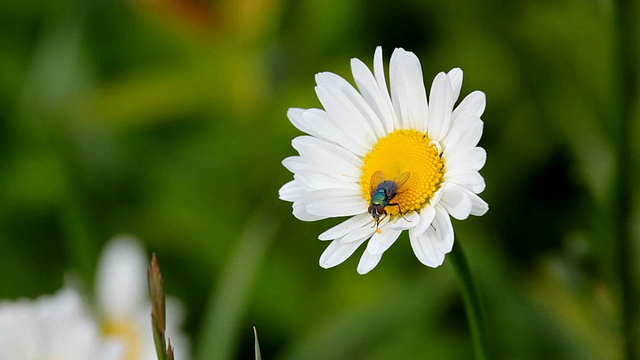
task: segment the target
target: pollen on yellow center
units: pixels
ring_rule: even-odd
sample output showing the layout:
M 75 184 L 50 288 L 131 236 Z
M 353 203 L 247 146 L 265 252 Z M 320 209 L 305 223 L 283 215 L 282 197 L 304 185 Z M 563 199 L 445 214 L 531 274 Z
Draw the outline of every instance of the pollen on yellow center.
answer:
M 422 209 L 429 201 L 442 184 L 444 171 L 444 162 L 439 153 L 438 149 L 431 141 L 426 134 L 413 130 L 396 130 L 378 141 L 373 149 L 365 156 L 360 180 L 360 184 L 364 198 L 370 201 L 372 191 L 379 184 L 371 184 L 372 176 L 375 172 L 382 171 L 386 180 L 392 180 L 399 175 L 406 172 L 410 174 L 408 180 L 399 188 L 397 193 L 391 202 L 399 204 L 403 214 Z M 386 206 L 385 211 L 392 217 L 398 214 L 398 206 Z
M 104 320 L 102 326 L 102 331 L 104 335 L 117 338 L 122 342 L 124 346 L 122 359 L 127 360 L 135 360 L 139 358 L 141 349 L 140 339 L 141 335 L 136 332 L 135 325 L 130 322 L 131 321 L 110 319 L 108 320 Z

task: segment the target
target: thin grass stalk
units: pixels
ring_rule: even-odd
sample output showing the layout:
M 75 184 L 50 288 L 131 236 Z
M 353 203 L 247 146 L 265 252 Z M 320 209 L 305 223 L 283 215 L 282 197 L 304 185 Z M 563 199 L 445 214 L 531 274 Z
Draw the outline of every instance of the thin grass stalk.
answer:
M 458 278 L 463 297 L 464 303 L 472 338 L 474 349 L 476 359 L 481 360 L 489 359 L 489 356 L 485 326 L 482 309 L 476 288 L 474 284 L 466 258 L 459 240 L 455 238 L 453 251 L 447 256 L 452 260 L 452 264 Z
M 637 328 L 638 300 L 633 273 L 633 244 L 631 223 L 633 178 L 632 140 L 635 105 L 638 94 L 638 61 L 640 54 L 638 40 L 638 28 L 637 19 L 638 9 L 637 0 L 615 0 L 614 5 L 614 58 L 616 59 L 614 73 L 615 84 L 618 96 L 619 130 L 617 141 L 618 145 L 617 180 L 615 198 L 614 223 L 618 242 L 617 271 L 620 283 L 620 311 L 622 331 L 623 349 L 624 358 L 631 359 L 637 359 L 639 355 L 634 341 L 637 337 L 638 332 Z

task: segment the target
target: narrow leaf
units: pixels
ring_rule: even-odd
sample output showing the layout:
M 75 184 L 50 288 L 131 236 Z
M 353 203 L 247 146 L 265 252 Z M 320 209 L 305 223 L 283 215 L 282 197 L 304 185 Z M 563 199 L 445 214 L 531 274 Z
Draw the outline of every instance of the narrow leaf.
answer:
M 256 326 L 253 327 L 255 342 L 255 359 L 257 360 L 261 360 L 261 355 L 258 338 Z

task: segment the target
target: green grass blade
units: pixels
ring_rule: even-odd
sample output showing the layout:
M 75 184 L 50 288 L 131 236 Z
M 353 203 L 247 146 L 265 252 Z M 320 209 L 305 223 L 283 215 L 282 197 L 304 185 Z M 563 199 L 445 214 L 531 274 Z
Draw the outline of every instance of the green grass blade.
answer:
M 247 299 L 261 262 L 273 237 L 279 221 L 275 221 L 270 215 L 269 209 L 264 206 L 259 206 L 248 221 L 244 232 L 238 240 L 236 248 L 232 254 L 220 282 L 210 297 L 209 304 L 205 312 L 205 317 L 202 331 L 198 343 L 199 347 L 196 358 L 202 360 L 233 359 L 237 343 L 240 323 L 246 308 Z

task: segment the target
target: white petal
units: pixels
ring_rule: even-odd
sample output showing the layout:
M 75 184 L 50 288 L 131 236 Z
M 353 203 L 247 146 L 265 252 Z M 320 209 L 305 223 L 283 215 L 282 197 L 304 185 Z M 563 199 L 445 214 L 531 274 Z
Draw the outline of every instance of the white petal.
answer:
M 434 194 L 431 199 L 429 203 L 434 206 L 435 205 L 439 202 L 443 193 L 443 187 L 440 187 Z
M 54 359 L 77 360 L 95 359 L 102 360 L 113 360 L 121 358 L 123 351 L 121 344 L 117 341 L 103 338 L 96 317 L 89 313 L 79 292 L 72 288 L 65 287 L 61 289 L 54 295 L 45 295 L 35 299 L 19 299 L 12 301 L 4 300 L 0 301 L 0 359 L 6 360 L 19 359 Z
M 480 175 L 478 171 L 470 169 L 460 168 L 454 170 L 448 170 L 445 174 L 445 181 L 454 183 L 463 187 L 469 190 L 474 193 L 481 193 L 485 188 L 485 183 L 484 178 Z
M 309 191 L 316 190 L 340 188 L 341 189 L 347 189 L 351 190 L 355 193 L 360 193 L 361 189 L 357 181 L 349 178 L 348 177 L 340 178 L 323 173 L 308 171 L 297 171 L 293 178 L 298 181 L 304 189 L 308 189 Z
M 348 116 L 349 121 L 354 121 L 360 124 L 362 128 L 374 135 L 375 138 L 379 138 L 385 135 L 385 130 L 380 120 L 369 104 L 355 88 L 343 78 L 333 73 L 326 72 L 316 75 L 318 86 L 324 86 L 338 98 L 339 102 L 340 108 L 336 110 L 343 114 Z
M 360 192 L 360 184 L 358 184 L 359 178 L 354 176 L 354 174 L 347 171 L 341 172 L 334 172 L 321 164 L 314 164 L 298 156 L 292 156 L 283 160 L 282 163 L 288 170 L 294 173 L 294 178 L 299 181 L 301 187 L 309 191 L 314 190 L 337 188 L 353 189 Z
M 486 98 L 484 93 L 480 91 L 474 91 L 465 97 L 453 112 L 451 118 L 452 126 L 458 121 L 468 116 L 472 116 L 481 117 L 484 111 L 486 104 Z
M 392 132 L 394 128 L 395 114 L 388 92 L 386 88 L 380 88 L 374 76 L 363 62 L 358 59 L 351 59 L 352 74 L 362 96 L 367 102 L 376 114 L 378 118 L 381 122 L 385 132 L 388 133 Z
M 367 213 L 371 219 L 370 224 L 367 224 L 362 227 L 351 232 L 339 239 L 340 243 L 347 243 L 370 238 L 376 231 L 376 227 L 372 224 L 373 220 L 369 214 Z
M 334 239 L 325 250 L 321 256 L 319 262 L 320 266 L 324 268 L 330 268 L 335 266 L 343 262 L 352 255 L 355 251 L 364 241 L 350 243 L 346 244 L 342 244 L 338 241 Z
M 292 108 L 288 110 L 287 115 L 293 125 L 300 130 L 308 134 L 331 143 L 338 144 L 353 152 L 363 150 L 354 142 L 339 128 L 334 124 L 332 119 L 324 110 L 314 109 L 303 110 L 303 109 Z
M 359 182 L 361 174 L 360 166 L 355 166 L 344 159 L 330 153 L 329 151 L 315 148 L 313 153 L 299 156 L 295 156 L 287 158 L 281 164 L 294 174 L 303 171 L 308 171 L 323 174 L 347 181 L 352 181 Z
M 369 122 L 364 119 L 360 114 L 358 114 L 350 100 L 344 96 L 331 80 L 339 76 L 329 73 L 320 73 L 316 75 L 316 81 L 318 84 L 315 88 L 318 98 L 326 111 L 333 119 L 335 124 L 349 137 L 358 144 L 366 148 L 371 148 L 377 139 L 376 135 Z
M 427 230 L 427 232 L 433 241 L 433 243 L 437 251 L 443 255 L 447 254 L 447 253 L 451 252 L 453 245 L 454 239 L 453 237 L 449 238 L 450 237 L 444 238 L 438 234 L 434 227 L 432 227 Z
M 415 129 L 422 132 L 426 131 L 426 126 L 429 114 L 426 93 L 420 62 L 415 54 L 407 52 L 402 49 L 396 49 L 392 55 L 390 69 L 391 94 L 396 113 L 400 120 L 401 126 L 405 128 Z
M 412 213 L 405 214 L 404 217 L 399 216 L 395 218 L 393 222 L 389 222 L 389 227 L 393 229 L 400 230 L 404 230 L 415 227 L 419 224 L 421 217 L 417 212 L 410 212 Z
M 360 260 L 358 265 L 357 270 L 359 274 L 363 275 L 371 271 L 379 262 L 381 260 L 382 254 L 372 254 L 366 250 L 365 250 Z
M 442 198 L 440 200 L 439 204 L 441 204 L 451 216 L 458 220 L 463 220 L 467 218 L 471 212 L 472 206 L 471 200 L 462 187 L 458 185 L 450 183 L 446 183 L 444 187 Z
M 377 232 L 372 236 L 367 245 L 367 251 L 373 254 L 381 254 L 385 251 L 396 241 L 400 234 L 401 234 L 402 230 L 398 230 L 387 227 L 380 227 L 380 233 Z
M 335 202 L 342 203 L 346 201 L 350 201 L 354 198 L 360 198 L 357 200 L 361 203 L 366 203 L 366 200 L 362 196 L 358 190 L 349 189 L 341 188 L 334 188 L 330 189 L 325 189 L 306 192 L 308 193 L 304 196 L 303 200 L 310 204 L 314 203 L 323 204 L 329 204 Z
M 282 163 L 287 169 L 295 174 L 294 178 L 299 181 L 301 187 L 308 190 L 316 190 L 332 188 L 345 188 L 352 189 L 359 192 L 360 168 L 363 161 L 343 148 L 319 139 L 309 136 L 300 136 L 292 140 L 293 147 L 302 155 L 285 158 Z
M 432 226 L 427 232 L 429 237 L 431 238 L 436 251 L 443 256 L 451 251 L 453 246 L 453 238 L 443 238 L 439 236 L 435 229 Z
M 466 149 L 449 155 L 449 157 L 446 157 L 446 167 L 451 170 L 464 169 L 470 169 L 478 171 L 483 167 L 486 161 L 486 152 L 483 148 L 479 147 L 474 147 L 476 148 Z
M 455 126 L 451 128 L 450 132 L 443 141 L 444 147 L 444 155 L 445 157 L 453 153 L 474 147 L 476 147 L 482 135 L 484 125 L 481 119 L 475 116 L 469 116 L 457 122 Z
M 463 81 L 463 73 L 461 69 L 459 68 L 454 68 L 447 73 L 447 75 L 451 84 L 453 92 L 453 99 L 454 103 L 456 102 L 459 96 L 461 89 Z
M 325 219 L 329 216 L 322 216 L 311 214 L 306 210 L 307 204 L 302 202 L 295 202 L 292 207 L 293 209 L 292 214 L 298 219 L 304 221 L 315 221 Z
M 399 81 L 396 78 L 398 74 L 399 60 L 403 51 L 405 50 L 396 48 L 392 54 L 389 65 L 390 94 L 395 114 L 394 121 L 394 128 L 403 128 L 405 122 L 402 116 L 402 111 L 401 111 L 397 92 L 395 88 Z
M 308 109 L 303 114 L 303 119 L 305 123 L 314 132 L 308 132 L 308 133 L 326 141 L 339 145 L 352 153 L 362 157 L 364 157 L 370 149 L 359 144 L 355 141 L 339 127 L 335 124 L 336 120 L 331 117 L 326 111 L 319 109 Z
M 477 195 L 467 190 L 467 195 L 470 199 L 472 203 L 472 206 L 470 214 L 476 216 L 481 216 L 485 214 L 488 210 L 489 209 L 488 204 Z
M 188 336 L 182 329 L 186 316 L 186 312 L 184 304 L 176 298 L 170 297 L 166 297 L 166 335 L 171 341 L 171 343 L 174 348 L 174 359 L 191 359 L 191 343 Z M 148 356 L 142 357 L 145 359 L 153 359 L 157 358 L 154 346 L 147 346 L 147 350 Z M 139 319 L 142 318 L 142 322 L 138 322 L 145 326 L 141 328 L 145 330 L 148 326 L 148 315 L 146 316 L 140 316 Z M 153 344 L 153 335 L 147 333 L 149 342 L 144 342 L 147 344 Z
M 420 262 L 427 266 L 435 268 L 441 265 L 444 260 L 444 256 L 441 252 L 437 250 L 434 244 L 434 239 L 426 232 L 421 235 L 412 235 L 410 232 L 410 242 L 414 253 Z
M 354 196 L 350 197 L 343 197 L 339 198 L 315 200 L 306 206 L 306 210 L 309 214 L 326 217 L 332 217 L 351 216 L 361 214 L 366 211 L 368 205 L 361 196 Z
M 317 130 L 326 129 L 323 127 L 312 127 L 313 123 L 305 121 L 304 116 L 305 109 L 295 108 L 290 108 L 287 112 L 287 116 L 292 124 L 301 131 L 316 137 L 323 138 L 322 131 L 318 132 Z
M 301 171 L 294 175 L 295 180 L 300 183 L 300 186 L 308 192 L 316 190 L 331 189 L 336 189 L 336 188 L 353 190 L 355 194 L 361 190 L 355 181 L 347 181 L 343 179 L 339 179 L 322 173 L 304 172 Z
M 101 312 L 110 318 L 128 318 L 134 316 L 138 309 L 138 305 L 146 300 L 147 278 L 147 259 L 144 251 L 136 239 L 130 236 L 120 236 L 111 240 L 106 246 L 101 255 L 96 276 L 96 288 L 97 302 Z
M 348 216 L 361 214 L 365 212 L 368 206 L 366 201 L 358 190 L 344 189 L 323 189 L 309 192 L 305 196 L 301 201 L 306 202 L 306 211 L 310 214 L 318 216 L 331 217 Z
M 284 159 L 282 163 L 290 172 L 295 173 L 303 172 L 322 173 L 340 180 L 348 182 L 359 182 L 361 175 L 361 169 L 342 159 L 330 156 L 322 157 L 311 157 L 293 156 Z
M 375 50 L 374 59 L 374 74 L 377 83 L 382 95 L 385 99 L 385 103 L 392 107 L 390 108 L 393 112 L 393 108 L 386 82 L 383 62 L 382 49 L 379 45 Z M 393 122 L 391 128 L 389 128 L 389 133 L 393 129 L 396 123 L 397 125 L 397 120 L 395 114 L 392 118 Z M 386 122 L 390 119 L 385 119 Z
M 286 189 L 285 194 L 287 197 L 291 196 L 291 198 L 282 199 L 288 201 L 293 201 L 293 215 L 300 220 L 305 221 L 314 221 L 324 219 L 328 216 L 320 216 L 311 214 L 306 210 L 306 206 L 309 204 L 309 200 L 314 198 L 309 198 L 309 191 L 306 190 L 300 191 L 298 186 L 299 182 L 294 180 L 294 181 L 288 183 L 283 186 L 283 189 L 290 184 L 296 185 L 294 186 L 290 186 L 290 189 Z M 297 192 L 294 194 L 289 194 L 290 191 L 292 193 Z
M 454 102 L 453 91 L 451 84 L 446 74 L 440 72 L 435 78 L 432 84 L 429 97 L 429 113 L 428 134 L 430 138 L 439 141 L 445 137 L 450 128 L 451 118 Z
M 362 164 L 361 158 L 355 155 L 341 146 L 309 136 L 298 136 L 292 140 L 292 146 L 299 152 L 301 156 L 311 158 L 320 157 L 318 158 L 326 157 L 339 161 L 348 163 L 359 168 Z
M 435 207 L 428 205 L 420 211 L 420 220 L 416 227 L 415 226 L 412 230 L 416 235 L 420 235 L 424 233 L 431 224 L 435 216 Z
M 325 231 L 317 237 L 321 240 L 331 240 L 340 238 L 357 229 L 369 224 L 373 221 L 371 215 L 367 213 L 356 215 L 343 222 Z
M 302 197 L 306 194 L 295 180 L 292 180 L 281 187 L 279 191 L 279 197 L 281 200 L 293 202 Z
M 452 224 L 449 216 L 442 206 L 436 204 L 436 215 L 432 224 L 432 228 L 435 229 L 437 236 L 442 242 L 448 246 L 448 244 L 453 244 L 454 238 L 454 232 Z

